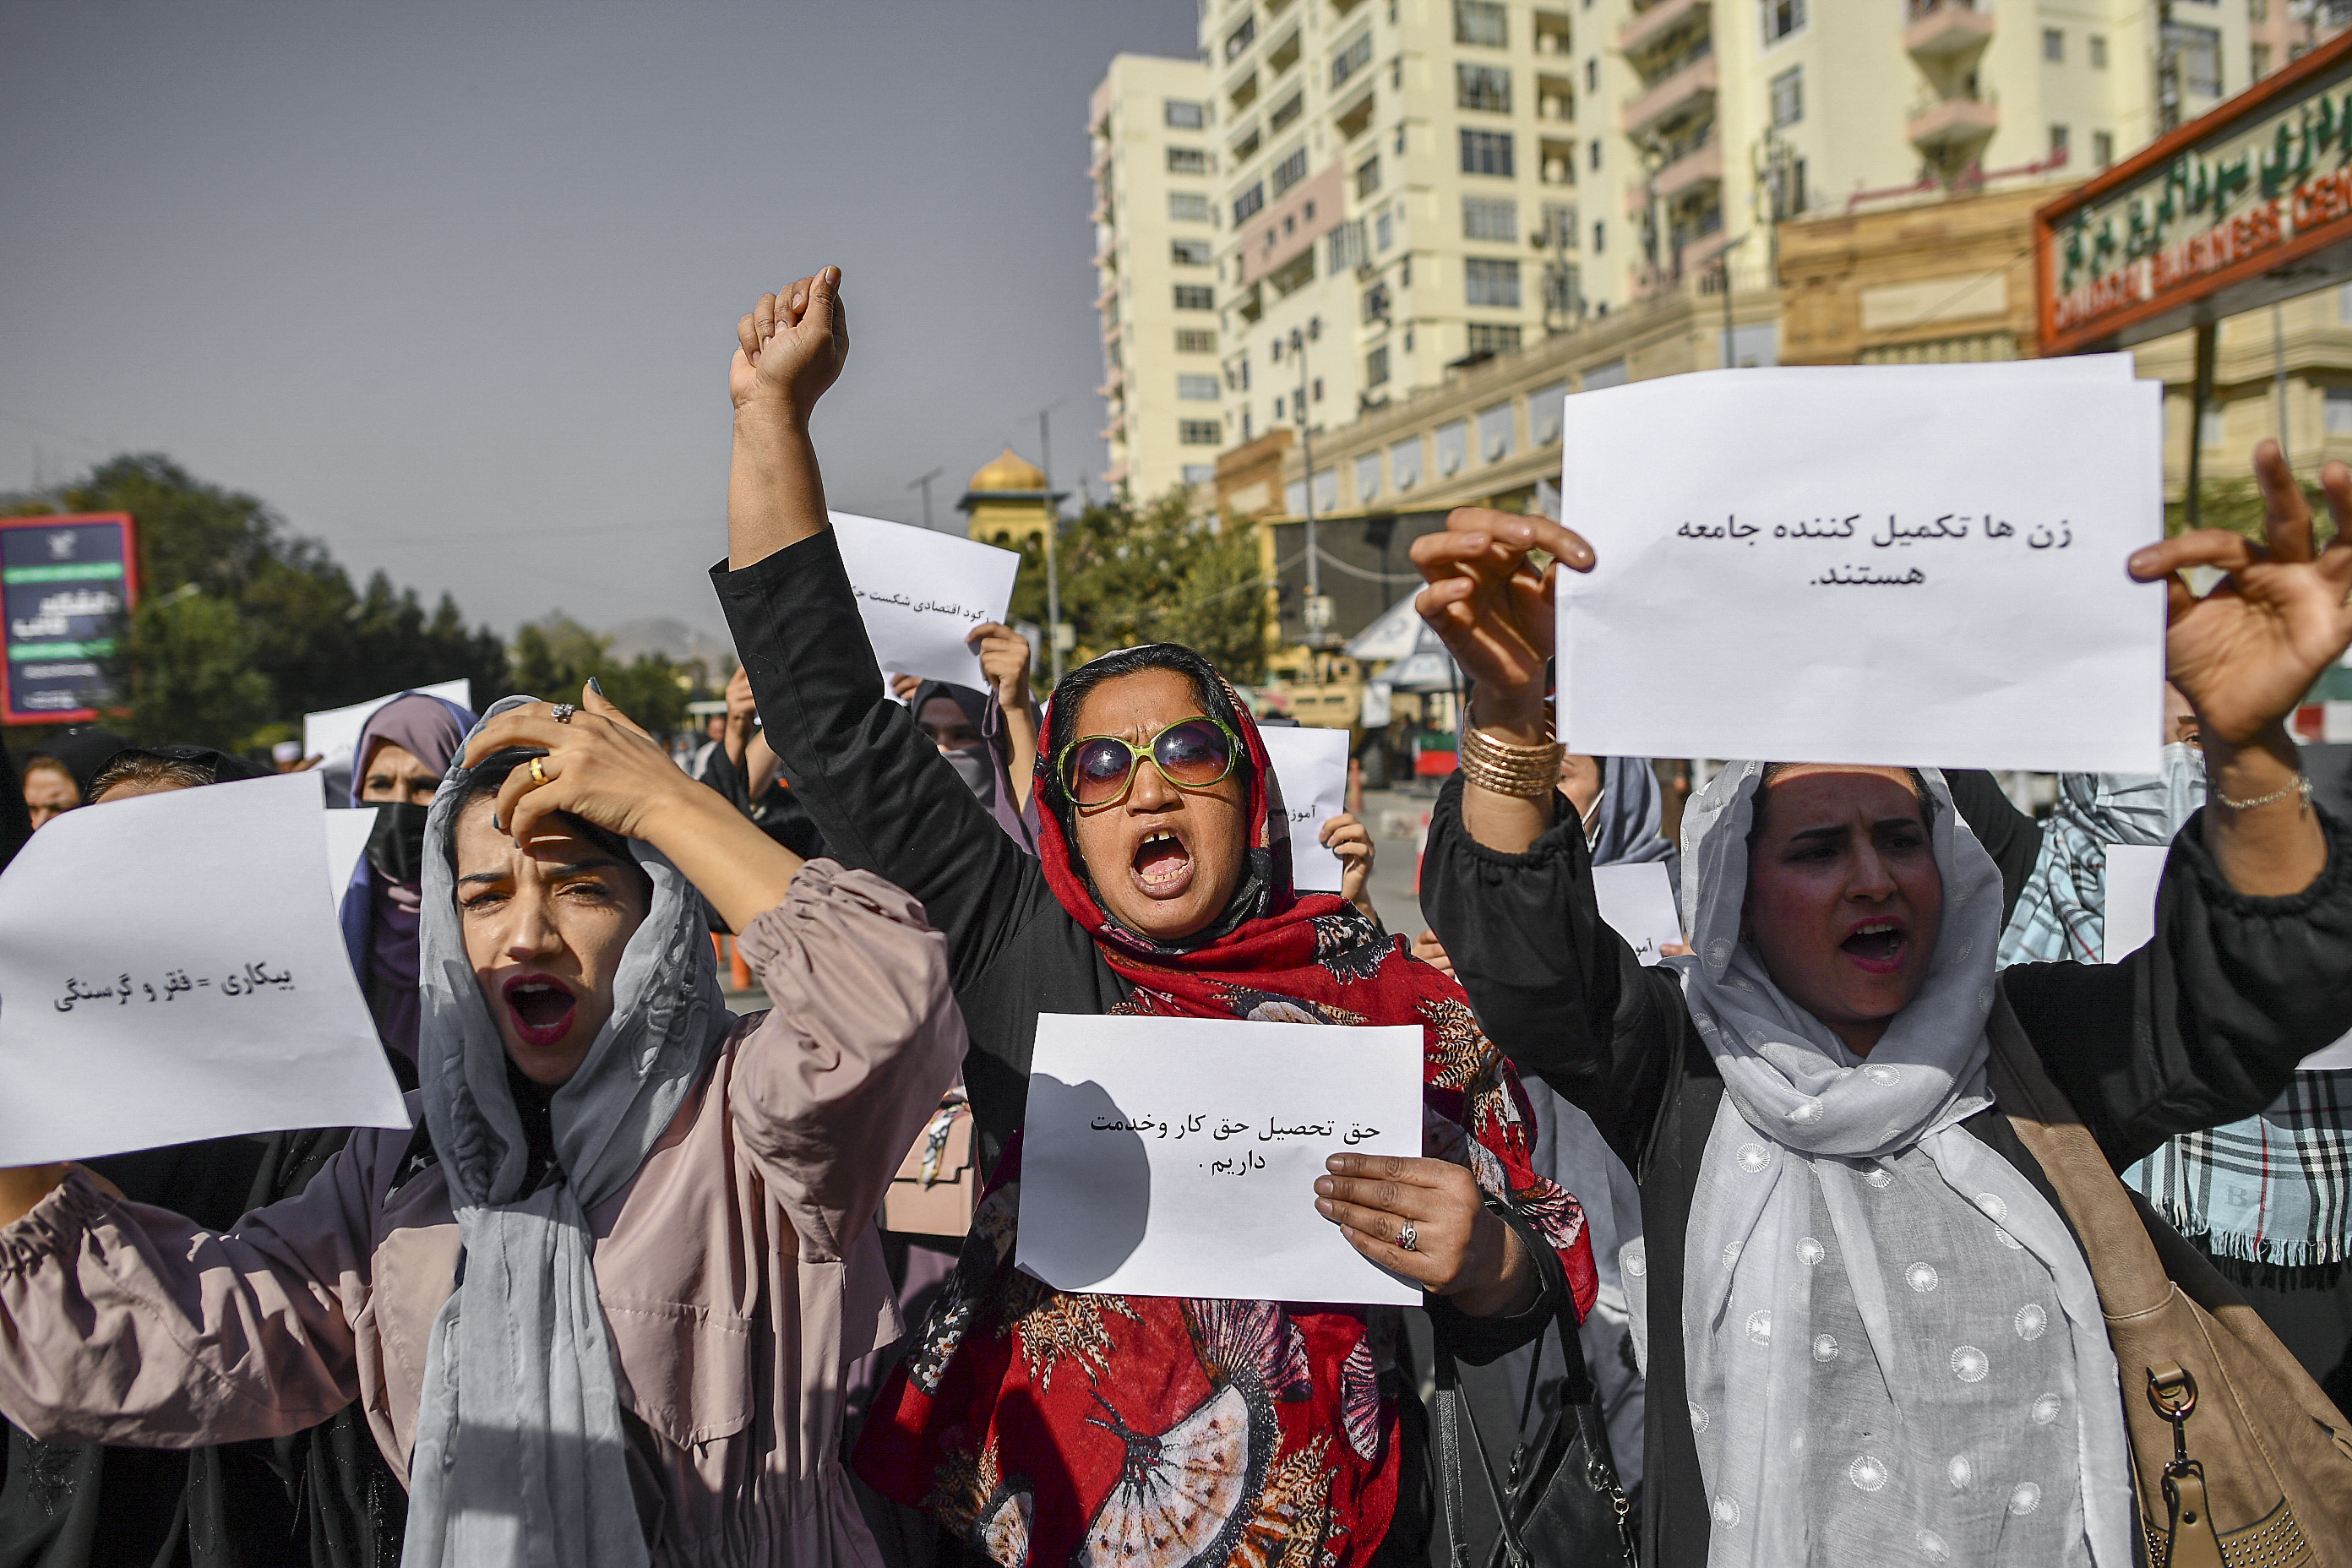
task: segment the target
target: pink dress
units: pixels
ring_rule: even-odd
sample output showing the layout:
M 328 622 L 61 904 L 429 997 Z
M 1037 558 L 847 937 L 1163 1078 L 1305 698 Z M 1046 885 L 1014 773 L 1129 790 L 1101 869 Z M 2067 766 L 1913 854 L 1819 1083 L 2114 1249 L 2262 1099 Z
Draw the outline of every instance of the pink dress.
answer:
M 873 875 L 820 859 L 803 868 L 784 902 L 743 932 L 740 947 L 766 986 L 774 1010 L 745 1018 L 627 1189 L 589 1214 L 597 1240 L 593 1264 L 632 1425 L 631 1474 L 656 1564 L 879 1563 L 837 1458 L 844 1368 L 900 1331 L 871 1216 L 892 1172 L 959 1069 L 966 1035 L 949 989 L 947 947 L 911 898 Z M 0 1412 L 39 1439 L 169 1447 L 274 1436 L 304 1429 L 358 1398 L 385 1455 L 404 1481 L 432 1321 L 452 1288 L 459 1236 L 439 1166 L 415 1158 L 431 1144 L 404 1131 L 362 1131 L 300 1195 L 247 1215 L 227 1233 L 204 1232 L 178 1215 L 107 1196 L 81 1172 L 0 1233 Z

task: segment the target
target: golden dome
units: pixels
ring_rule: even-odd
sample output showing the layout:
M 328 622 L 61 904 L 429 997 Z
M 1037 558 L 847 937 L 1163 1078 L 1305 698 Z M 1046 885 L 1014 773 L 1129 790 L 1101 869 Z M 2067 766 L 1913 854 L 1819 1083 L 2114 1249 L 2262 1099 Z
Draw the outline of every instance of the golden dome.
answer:
M 969 486 L 971 492 L 1038 491 L 1046 489 L 1046 478 L 1043 471 L 1020 458 L 1008 446 L 1000 457 L 981 468 L 972 477 Z

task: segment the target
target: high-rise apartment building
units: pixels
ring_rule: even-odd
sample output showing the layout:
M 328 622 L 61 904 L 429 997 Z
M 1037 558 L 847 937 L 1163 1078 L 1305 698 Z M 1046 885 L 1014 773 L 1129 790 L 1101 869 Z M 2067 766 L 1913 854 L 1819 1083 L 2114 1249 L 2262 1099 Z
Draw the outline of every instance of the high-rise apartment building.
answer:
M 1590 244 L 1622 233 L 1612 267 L 1587 269 L 1594 300 L 1618 301 L 1722 269 L 1762 277 L 1772 221 L 1852 205 L 1853 199 L 1960 189 L 2000 179 L 2086 177 L 2251 82 L 2248 0 L 2172 0 L 2169 24 L 2141 0 L 2048 0 L 1993 6 L 1956 0 L 1914 0 L 1888 11 L 1825 0 L 1597 0 L 1580 15 L 1578 79 L 1588 88 L 1582 121 Z
M 1215 453 L 1228 442 L 1223 418 L 1217 278 L 1219 163 L 1207 72 L 1199 61 L 1120 54 L 1094 92 L 1090 119 L 1097 243 L 1097 309 L 1104 338 L 1109 467 L 1103 477 L 1142 502 L 1180 483 L 1204 485 L 1213 478 Z

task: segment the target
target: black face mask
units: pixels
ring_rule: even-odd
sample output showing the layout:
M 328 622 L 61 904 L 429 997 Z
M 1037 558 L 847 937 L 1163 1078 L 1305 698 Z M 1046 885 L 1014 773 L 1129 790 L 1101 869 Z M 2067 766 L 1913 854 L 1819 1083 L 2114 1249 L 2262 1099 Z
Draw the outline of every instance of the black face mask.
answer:
M 378 816 L 366 846 L 367 860 L 378 876 L 390 881 L 411 885 L 420 884 L 428 806 L 407 803 L 377 805 Z

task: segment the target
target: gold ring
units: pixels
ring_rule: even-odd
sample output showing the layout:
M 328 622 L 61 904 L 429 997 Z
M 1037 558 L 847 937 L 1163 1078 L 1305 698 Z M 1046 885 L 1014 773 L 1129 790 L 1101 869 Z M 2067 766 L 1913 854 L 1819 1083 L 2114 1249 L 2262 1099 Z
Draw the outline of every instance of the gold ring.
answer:
M 550 781 L 542 766 L 543 758 L 534 756 L 530 761 L 529 766 L 530 773 L 535 784 L 543 784 Z

